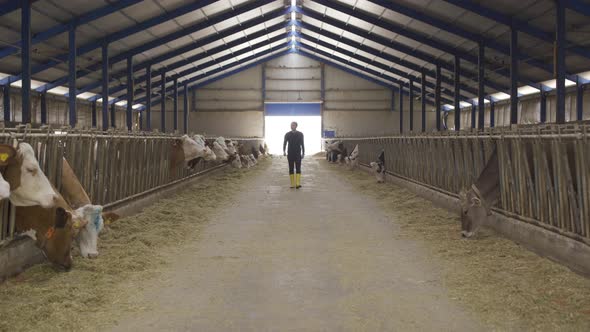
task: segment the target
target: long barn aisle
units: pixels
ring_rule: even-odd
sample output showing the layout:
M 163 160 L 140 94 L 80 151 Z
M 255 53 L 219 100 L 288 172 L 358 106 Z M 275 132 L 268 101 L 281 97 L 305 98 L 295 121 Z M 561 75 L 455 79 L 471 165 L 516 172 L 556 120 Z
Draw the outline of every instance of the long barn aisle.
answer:
M 289 189 L 285 158 L 274 158 L 267 170 L 252 178 L 233 202 L 217 213 L 211 222 L 205 226 L 199 238 L 169 258 L 169 267 L 159 279 L 136 286 L 139 290 L 138 301 L 150 309 L 122 318 L 113 329 L 120 331 L 138 330 L 253 331 L 339 331 L 478 330 L 480 326 L 475 319 L 454 303 L 441 285 L 440 276 L 423 249 L 411 242 L 396 238 L 397 226 L 391 223 L 374 200 L 354 191 L 352 186 L 319 164 L 321 160 L 309 158 L 304 160 L 302 190 Z

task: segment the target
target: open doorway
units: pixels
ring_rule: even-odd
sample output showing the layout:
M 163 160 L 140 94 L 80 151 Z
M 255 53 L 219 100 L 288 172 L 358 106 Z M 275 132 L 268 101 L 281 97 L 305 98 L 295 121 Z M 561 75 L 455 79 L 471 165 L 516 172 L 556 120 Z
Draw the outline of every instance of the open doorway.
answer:
M 321 128 L 320 103 L 267 103 L 265 106 L 265 140 L 271 154 L 279 155 L 282 154 L 282 147 L 284 136 L 290 129 L 290 124 L 294 121 L 298 123 L 298 130 L 304 134 L 306 155 L 310 156 L 322 150 L 321 137 Z

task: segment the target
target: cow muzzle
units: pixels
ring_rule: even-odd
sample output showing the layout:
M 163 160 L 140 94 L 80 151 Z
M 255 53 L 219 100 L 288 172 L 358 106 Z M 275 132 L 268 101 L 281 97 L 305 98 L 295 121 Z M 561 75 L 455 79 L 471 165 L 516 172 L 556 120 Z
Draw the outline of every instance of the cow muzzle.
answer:
M 464 238 L 469 238 L 473 236 L 473 232 L 463 231 L 462 230 L 461 235 Z

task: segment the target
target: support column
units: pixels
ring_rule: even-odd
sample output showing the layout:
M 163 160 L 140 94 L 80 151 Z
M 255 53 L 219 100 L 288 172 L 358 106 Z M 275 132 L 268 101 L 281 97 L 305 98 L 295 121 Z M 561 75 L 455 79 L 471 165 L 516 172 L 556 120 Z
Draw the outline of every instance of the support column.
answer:
M 11 101 L 10 97 L 11 91 L 10 84 L 6 84 L 3 88 L 3 105 L 4 121 L 7 122 L 11 121 L 10 113 L 11 111 Z
M 477 126 L 480 130 L 484 128 L 485 106 L 485 98 L 484 100 L 485 92 L 485 47 L 482 41 L 479 43 L 478 62 L 478 118 L 477 120 L 478 126 Z
M 555 57 L 556 91 L 556 122 L 560 124 L 565 123 L 565 76 L 566 72 L 565 55 L 566 32 L 565 21 L 565 1 L 555 1 L 557 11 L 556 16 Z
M 188 87 L 188 82 L 184 82 L 184 86 L 183 105 L 184 111 L 183 115 L 184 117 L 183 130 L 184 134 L 188 134 L 188 124 L 189 118 L 188 97 L 189 92 Z
M 510 88 L 510 124 L 518 124 L 518 92 L 517 90 L 519 78 L 518 67 L 518 31 L 513 27 L 511 27 L 510 50 L 510 59 L 511 63 L 510 70 L 510 81 L 511 79 Z
M 43 92 L 40 96 L 41 100 L 41 124 L 45 125 L 46 123 L 47 125 L 47 92 Z
M 110 108 L 111 122 L 111 126 L 112 128 L 116 128 L 116 107 L 115 103 L 111 103 L 113 104 L 110 104 Z
M 437 63 L 436 68 L 436 76 L 435 97 L 435 101 L 436 123 L 436 127 L 437 131 L 441 131 L 441 118 L 442 114 L 441 105 L 441 67 Z
M 475 104 L 472 104 L 471 107 L 471 129 L 476 128 L 476 115 L 477 109 Z
M 323 138 L 324 132 L 324 117 L 325 97 L 325 67 L 323 63 L 321 63 L 320 66 L 321 73 L 320 75 L 321 82 L 320 80 L 321 98 L 321 119 L 320 117 L 321 125 L 321 134 Z
M 491 128 L 495 127 L 495 102 L 491 100 L 490 103 L 490 126 Z
M 455 63 L 454 68 L 454 107 L 455 127 L 455 131 L 459 131 L 461 123 L 460 122 L 461 117 L 460 100 L 460 58 L 457 56 L 455 56 L 454 63 Z
M 583 102 L 584 86 L 580 80 L 577 84 L 576 95 L 576 110 L 577 120 L 579 121 L 583 120 Z
M 421 91 L 421 112 L 422 116 L 421 121 L 421 131 L 424 132 L 426 131 L 426 73 L 422 70 L 421 77 L 421 84 L 422 82 Z
M 414 94 L 413 85 L 413 81 L 410 77 L 409 84 L 409 128 L 410 132 L 413 132 L 413 115 L 414 111 L 413 107 L 414 103 Z
M 92 128 L 96 128 L 97 124 L 97 104 L 96 100 L 93 100 L 91 106 L 91 120 Z
M 126 117 L 126 125 L 128 131 L 132 131 L 132 115 L 134 99 L 134 89 L 133 66 L 133 61 L 132 57 L 127 57 L 127 94 Z
M 174 77 L 173 84 L 173 130 L 175 133 L 178 129 L 178 79 Z
M 31 55 L 32 51 L 31 42 L 31 1 L 21 1 L 21 60 L 22 82 L 22 108 L 21 112 L 22 116 L 22 123 L 31 123 L 31 104 L 30 100 L 31 88 Z
M 546 114 L 547 116 L 547 110 L 546 112 L 547 106 L 546 107 L 547 103 L 546 104 L 547 97 L 547 92 L 543 91 L 541 91 L 540 96 L 540 121 L 541 123 L 545 123 L 547 119 Z
M 104 43 L 102 46 L 102 93 L 101 91 L 102 99 L 102 127 L 103 131 L 108 130 L 109 126 L 108 115 L 109 109 L 108 111 L 109 103 L 108 105 L 109 85 L 109 72 L 108 49 L 108 44 Z M 114 126 L 114 122 L 110 125 Z
M 77 107 L 76 97 L 77 93 L 76 84 L 77 77 L 76 72 L 76 58 L 77 54 L 76 45 L 76 32 L 75 27 L 76 26 L 72 25 L 69 30 L 69 47 L 68 66 L 69 70 L 68 77 L 68 87 L 69 91 L 68 95 L 69 111 L 69 124 L 71 128 L 75 128 L 77 121 L 77 112 L 76 105 Z
M 160 112 L 161 118 L 161 129 L 160 127 L 161 132 L 166 132 L 166 76 L 165 72 L 161 72 L 161 92 L 160 90 L 161 97 L 161 108 Z
M 145 127 L 147 131 L 151 131 L 151 108 L 152 86 L 152 82 L 151 78 L 152 74 L 151 69 L 151 65 L 148 65 L 146 69 L 146 107 L 145 109 L 146 123 Z
M 403 133 L 403 83 L 400 83 L 399 86 L 399 124 L 400 134 Z

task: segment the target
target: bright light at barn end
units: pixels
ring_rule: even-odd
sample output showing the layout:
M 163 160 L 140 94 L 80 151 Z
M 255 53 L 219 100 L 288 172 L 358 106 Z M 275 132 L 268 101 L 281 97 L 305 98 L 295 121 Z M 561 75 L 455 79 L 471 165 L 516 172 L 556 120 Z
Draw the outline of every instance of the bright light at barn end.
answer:
M 298 0 L 291 0 L 291 6 L 294 7 L 296 6 L 296 1 Z
M 295 12 L 291 12 L 291 20 L 294 21 L 296 20 L 296 13 Z
M 296 32 L 296 28 L 295 25 L 292 25 L 291 28 L 292 32 Z
M 304 140 L 306 155 L 310 156 L 322 150 L 321 143 L 321 116 L 265 116 L 265 141 L 269 148 L 270 153 L 276 155 L 282 155 L 282 146 L 285 134 L 290 130 L 290 124 L 294 121 L 298 123 L 298 128 L 296 129 L 304 134 Z

